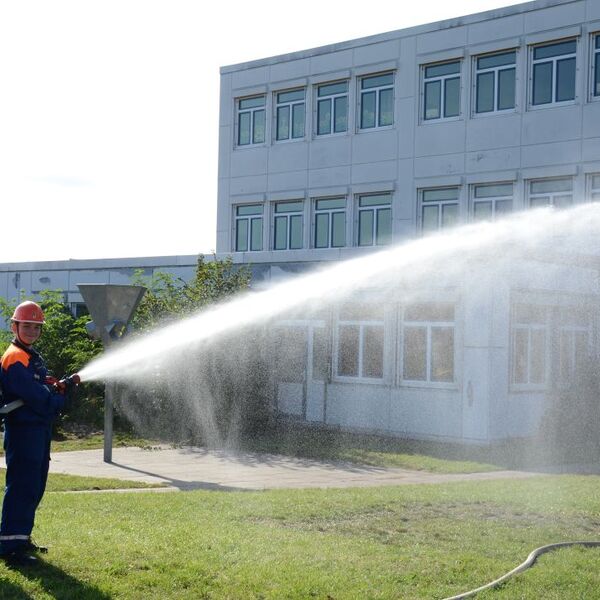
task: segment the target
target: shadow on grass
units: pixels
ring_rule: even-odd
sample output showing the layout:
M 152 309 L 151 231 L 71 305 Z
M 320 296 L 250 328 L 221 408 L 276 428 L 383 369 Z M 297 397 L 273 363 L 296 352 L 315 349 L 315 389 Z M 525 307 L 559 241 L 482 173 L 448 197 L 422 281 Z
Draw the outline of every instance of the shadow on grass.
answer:
M 20 573 L 23 577 L 40 586 L 49 596 L 58 600 L 111 600 L 112 596 L 100 590 L 91 584 L 80 581 L 53 565 L 39 558 L 35 565 L 13 566 L 9 567 L 10 571 Z M 0 599 L 13 600 L 30 600 L 33 596 L 16 583 L 7 581 L 0 577 Z

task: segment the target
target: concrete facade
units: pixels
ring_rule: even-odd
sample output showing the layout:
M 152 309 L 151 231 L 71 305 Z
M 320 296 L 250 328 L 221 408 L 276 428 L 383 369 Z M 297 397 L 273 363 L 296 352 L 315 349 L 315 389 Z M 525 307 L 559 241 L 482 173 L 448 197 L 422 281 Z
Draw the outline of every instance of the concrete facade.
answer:
M 222 68 L 221 84 L 217 253 L 263 268 L 265 278 L 371 252 L 388 243 L 396 243 L 451 226 L 540 205 L 563 206 L 600 199 L 600 3 L 595 0 L 538 0 L 524 4 Z M 305 420 L 407 436 L 484 443 L 535 434 L 546 407 L 546 393 L 563 357 L 555 339 L 563 333 L 595 353 L 598 270 L 557 265 L 539 281 L 531 280 L 531 268 L 507 272 L 504 282 L 473 298 L 469 278 L 457 280 L 453 293 L 453 377 L 444 383 L 408 381 L 401 357 L 404 331 L 401 311 L 389 309 L 381 320 L 383 361 L 375 382 L 360 375 L 341 377 L 339 357 L 343 326 L 335 313 L 329 321 L 286 323 L 306 347 L 295 356 L 304 366 L 303 374 L 280 381 L 275 398 L 279 411 Z M 313 361 L 321 332 L 329 341 L 328 374 L 315 380 Z M 529 354 L 543 336 L 543 381 L 534 372 L 542 362 L 530 358 L 524 375 L 521 364 L 523 348 Z M 581 323 L 568 325 L 558 317 L 576 305 L 589 309 Z M 432 288 L 430 303 L 446 301 Z M 537 317 L 518 316 L 532 306 Z

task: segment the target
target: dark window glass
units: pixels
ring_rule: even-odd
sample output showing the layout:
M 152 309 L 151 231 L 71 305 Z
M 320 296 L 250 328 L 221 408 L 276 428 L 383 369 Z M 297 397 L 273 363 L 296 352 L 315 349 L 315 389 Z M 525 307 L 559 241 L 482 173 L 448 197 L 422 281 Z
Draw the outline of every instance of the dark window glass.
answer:
M 264 95 L 259 97 L 241 99 L 239 102 L 239 106 L 240 110 L 244 109 L 248 109 L 260 107 L 265 105 L 265 99 Z
M 441 117 L 441 81 L 437 81 L 429 82 L 425 83 L 424 94 L 425 111 L 424 118 L 427 119 L 436 119 Z
M 594 81 L 594 96 L 600 96 L 600 52 L 595 54 Z M 600 36 L 598 36 L 596 41 L 600 40 Z
M 237 230 L 236 233 L 236 252 L 246 252 L 248 249 L 248 219 L 239 219 L 236 223 Z
M 262 214 L 262 205 L 242 205 L 237 207 L 236 213 L 238 216 L 255 215 Z
M 513 51 L 486 56 L 479 57 L 477 60 L 477 67 L 479 70 L 488 69 L 511 64 L 514 64 L 516 60 L 516 52 Z
M 379 121 L 379 126 L 388 126 L 393 124 L 393 94 L 392 89 L 380 90 Z
M 439 77 L 460 72 L 460 61 L 455 61 L 455 62 L 433 65 L 426 67 L 425 72 L 425 77 L 428 78 Z
M 572 100 L 575 98 L 575 84 L 576 66 L 575 57 L 557 61 L 557 82 L 556 99 L 558 102 Z
M 251 236 L 250 249 L 253 251 L 257 251 L 262 250 L 262 218 L 255 218 L 251 220 Z
M 492 217 L 492 201 L 480 201 L 474 203 L 474 219 L 478 221 L 481 220 L 490 220 Z
M 494 110 L 494 84 L 495 76 L 493 72 L 488 72 L 477 75 L 476 108 L 476 113 L 490 112 Z
M 265 139 L 265 110 L 256 110 L 254 114 L 253 143 L 264 143 Z
M 422 230 L 425 232 L 436 231 L 439 227 L 439 219 L 438 214 L 439 210 L 438 205 L 423 205 L 422 210 Z
M 391 204 L 391 198 L 387 193 L 382 195 L 377 195 L 361 196 L 359 201 L 359 205 L 361 208 L 364 207 L 382 205 Z
M 318 96 L 320 97 L 341 94 L 346 93 L 348 89 L 348 85 L 347 82 L 336 83 L 323 85 L 319 86 L 318 91 Z
M 552 63 L 548 62 L 547 63 L 535 64 L 533 70 L 533 97 L 532 99 L 533 105 L 539 105 L 552 102 Z
M 289 138 L 290 123 L 290 106 L 277 107 L 277 140 L 283 140 Z
M 442 207 L 442 221 L 441 226 L 444 228 L 453 226 L 458 223 L 458 204 L 443 204 Z
M 324 100 L 318 100 L 317 117 L 318 122 L 317 133 L 318 135 L 331 134 L 331 101 L 328 99 Z
M 276 216 L 274 220 L 274 239 L 274 250 L 283 250 L 287 248 L 287 216 Z
M 454 117 L 459 115 L 460 95 L 460 78 L 445 79 L 445 93 L 444 116 L 447 117 Z
M 305 109 L 304 104 L 298 104 L 293 106 L 292 111 L 293 116 L 292 131 L 292 138 L 296 139 L 299 138 L 304 137 L 304 126 L 305 118 L 304 120 Z
M 362 94 L 361 99 L 361 127 L 362 129 L 375 127 L 376 96 L 376 92 L 367 92 Z
M 451 187 L 453 188 L 436 188 L 423 191 L 423 201 L 452 200 L 458 200 L 458 188 Z
M 288 202 L 280 202 L 275 205 L 275 212 L 279 213 L 288 212 L 292 212 L 301 211 L 303 208 L 303 201 L 290 201 Z
M 530 373 L 529 382 L 532 383 L 542 384 L 545 380 L 546 348 L 545 342 L 546 338 L 545 330 L 541 329 L 534 329 L 529 333 L 531 334 L 530 363 Z
M 373 378 L 383 378 L 384 336 L 384 332 L 383 327 L 377 326 L 364 326 L 364 333 L 363 362 L 363 376 Z
M 373 245 L 374 211 L 372 210 L 363 210 L 359 212 L 359 237 L 358 242 L 359 246 L 368 246 Z
M 302 248 L 302 215 L 290 215 L 290 249 L 298 249 Z
M 329 213 L 322 213 L 316 214 L 315 221 L 315 248 L 325 248 L 329 246 L 328 232 L 329 232 Z
M 338 368 L 338 374 L 342 376 L 358 376 L 359 354 L 359 341 L 360 331 L 359 326 L 351 325 L 339 326 Z
M 381 75 L 375 76 L 362 78 L 361 83 L 361 88 L 362 90 L 378 87 L 393 85 L 393 73 Z
M 543 46 L 539 46 L 534 49 L 534 60 L 554 57 L 567 54 L 571 54 L 576 52 L 576 41 L 574 40 L 567 41 Z
M 426 327 L 419 327 L 409 326 L 404 328 L 403 345 L 403 379 L 413 381 L 422 381 L 427 379 L 427 331 Z
M 510 213 L 512 210 L 512 200 L 497 200 L 495 208 L 496 214 L 501 215 Z
M 501 196 L 507 196 L 512 195 L 513 189 L 513 185 L 510 183 L 506 184 L 501 184 L 479 185 L 475 187 L 475 198 L 487 198 Z
M 404 318 L 405 321 L 454 321 L 454 304 L 446 302 L 423 302 L 408 305 L 405 309 Z
M 438 382 L 450 382 L 454 381 L 454 329 L 451 327 L 432 327 L 431 332 L 431 380 Z
M 376 242 L 379 246 L 391 243 L 391 208 L 386 208 L 377 210 L 377 221 Z
M 333 198 L 329 199 L 321 199 L 316 201 L 316 210 L 325 210 L 332 209 L 345 208 L 345 204 L 346 202 L 344 198 Z
M 304 89 L 296 90 L 285 92 L 281 92 L 277 94 L 277 99 L 278 103 L 284 103 L 304 100 Z
M 250 112 L 239 113 L 238 126 L 238 145 L 246 145 L 250 143 L 251 116 Z
M 523 329 L 518 329 L 515 331 L 514 342 L 514 357 L 513 378 L 513 382 L 518 384 L 527 383 L 528 361 L 528 331 Z
M 332 214 L 332 247 L 341 247 L 345 246 L 345 212 L 337 212 Z
M 339 133 L 347 131 L 347 112 L 348 100 L 346 96 L 342 97 L 338 97 L 334 99 L 334 132 Z
M 498 110 L 505 110 L 515 108 L 515 69 L 505 69 L 498 72 Z

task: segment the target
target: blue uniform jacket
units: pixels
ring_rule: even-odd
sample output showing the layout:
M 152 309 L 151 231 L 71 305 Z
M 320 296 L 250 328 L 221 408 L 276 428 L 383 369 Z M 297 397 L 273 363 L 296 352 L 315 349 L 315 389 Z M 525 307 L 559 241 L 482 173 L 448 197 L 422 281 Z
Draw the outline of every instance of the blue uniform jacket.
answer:
M 29 424 L 50 425 L 64 405 L 64 396 L 53 392 L 51 387 L 44 384 L 47 373 L 47 369 L 41 356 L 33 349 L 20 344 L 17 340 L 14 340 L 1 358 L 0 380 L 3 392 L 2 403 L 7 404 L 18 399 L 23 400 L 24 405 L 10 412 L 6 417 L 7 422 L 11 424 Z

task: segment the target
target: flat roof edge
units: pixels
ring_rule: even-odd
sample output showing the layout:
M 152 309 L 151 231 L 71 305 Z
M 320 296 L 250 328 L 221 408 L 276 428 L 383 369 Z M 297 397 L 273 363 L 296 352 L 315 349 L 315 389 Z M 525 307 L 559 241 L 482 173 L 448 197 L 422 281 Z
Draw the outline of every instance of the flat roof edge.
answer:
M 220 70 L 221 75 L 248 69 L 261 67 L 283 62 L 305 58 L 309 58 L 337 51 L 350 49 L 361 46 L 452 28 L 529 12 L 555 6 L 576 3 L 582 0 L 532 0 L 532 1 L 520 4 L 516 4 L 467 15 L 390 31 L 331 44 L 235 64 L 222 66 Z

